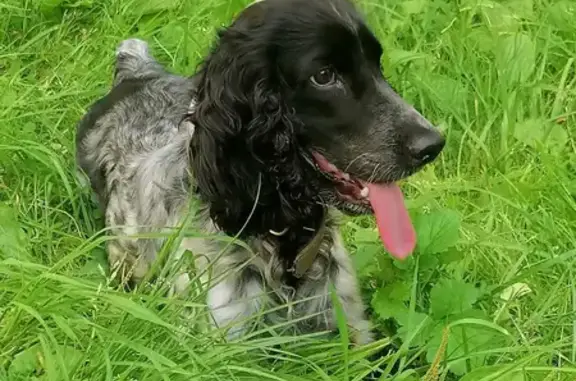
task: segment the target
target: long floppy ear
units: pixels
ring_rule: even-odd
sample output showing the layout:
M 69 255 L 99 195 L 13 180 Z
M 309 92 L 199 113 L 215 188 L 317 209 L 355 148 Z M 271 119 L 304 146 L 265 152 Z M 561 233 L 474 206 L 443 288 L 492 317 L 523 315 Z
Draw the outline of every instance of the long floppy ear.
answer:
M 265 33 L 255 29 L 254 24 L 242 19 L 220 34 L 219 43 L 206 60 L 200 73 L 201 78 L 197 93 L 197 103 L 192 119 L 196 126 L 194 137 L 191 144 L 191 162 L 193 173 L 201 198 L 209 204 L 211 216 L 219 226 L 228 232 L 236 233 L 251 215 L 257 198 L 259 206 L 278 208 L 287 216 L 257 214 L 252 216 L 249 230 L 261 228 L 273 229 L 286 223 L 290 216 L 299 214 L 292 202 L 294 195 L 285 193 L 304 193 L 299 188 L 303 182 L 302 156 L 296 138 L 300 125 L 283 100 L 282 81 L 275 69 L 270 49 L 266 43 Z

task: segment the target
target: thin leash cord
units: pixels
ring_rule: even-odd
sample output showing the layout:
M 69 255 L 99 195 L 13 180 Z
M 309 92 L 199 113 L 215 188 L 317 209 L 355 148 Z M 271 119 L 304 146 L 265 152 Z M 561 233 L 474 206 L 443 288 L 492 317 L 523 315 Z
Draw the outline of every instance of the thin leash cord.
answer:
M 226 251 L 239 237 L 247 226 L 254 214 L 256 209 L 261 192 L 261 187 L 262 183 L 261 178 L 261 173 L 259 173 L 258 187 L 257 189 L 256 198 L 250 213 L 244 224 L 237 234 L 233 236 L 231 240 L 221 249 L 218 255 L 216 260 L 218 260 Z M 248 262 L 245 264 L 248 265 Z M 223 276 L 225 275 L 227 274 L 223 274 Z

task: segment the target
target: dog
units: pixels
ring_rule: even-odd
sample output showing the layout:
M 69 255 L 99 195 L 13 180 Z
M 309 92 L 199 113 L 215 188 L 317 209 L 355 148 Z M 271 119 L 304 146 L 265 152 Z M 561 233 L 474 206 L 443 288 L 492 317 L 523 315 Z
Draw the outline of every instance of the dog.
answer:
M 113 88 L 90 107 L 77 126 L 77 164 L 87 177 L 105 216 L 105 225 L 115 237 L 107 242 L 108 259 L 118 278 L 137 284 L 143 281 L 167 239 L 134 237 L 182 225 L 185 217 L 192 214 L 190 225 L 205 235 L 183 238 L 173 256 L 179 260 L 185 251 L 193 252 L 195 268 L 209 287 L 205 298 L 215 327 L 225 329 L 229 341 L 247 334 L 250 317 L 274 307 L 266 316 L 266 322 L 284 322 L 297 332 L 336 331 L 338 303 L 345 317 L 354 343 L 361 345 L 373 341 L 373 329 L 366 316 L 353 266 L 338 229 L 341 214 L 353 215 L 374 214 L 384 244 L 390 253 L 402 259 L 414 248 L 414 234 L 397 182 L 416 172 L 440 155 L 446 140 L 417 110 L 402 99 L 383 77 L 381 63 L 382 47 L 359 11 L 349 0 L 262 0 L 246 7 L 229 26 L 219 31 L 215 43 L 196 72 L 190 78 L 170 73 L 150 55 L 148 45 L 140 39 L 123 40 L 117 50 Z M 180 271 L 171 285 L 173 294 L 185 295 L 191 279 L 187 271 Z M 221 237 L 232 237 L 245 244 L 230 243 Z M 190 212 L 191 199 L 198 205 Z

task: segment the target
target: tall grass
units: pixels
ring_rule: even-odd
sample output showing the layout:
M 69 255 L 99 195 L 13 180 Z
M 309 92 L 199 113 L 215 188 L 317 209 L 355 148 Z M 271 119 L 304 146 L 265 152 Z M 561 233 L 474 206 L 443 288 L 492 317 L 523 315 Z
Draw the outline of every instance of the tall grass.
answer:
M 163 289 L 152 286 L 127 294 L 108 282 L 101 219 L 88 191 L 77 182 L 74 172 L 74 126 L 89 104 L 106 92 L 111 82 L 114 47 L 124 38 L 138 36 L 149 41 L 156 56 L 176 73 L 191 74 L 211 43 L 217 27 L 227 23 L 248 2 L 237 0 L 102 0 L 2 0 L 0 10 L 0 380 L 360 380 L 368 376 L 409 380 L 456 379 L 449 362 L 444 360 L 451 348 L 446 335 L 435 356 L 425 359 L 426 344 L 397 343 L 395 333 L 366 348 L 350 349 L 340 340 L 317 335 L 294 337 L 267 335 L 236 343 L 224 343 L 219 332 L 208 330 L 201 291 L 182 301 L 164 297 Z M 385 47 L 384 68 L 392 84 L 445 132 L 449 143 L 437 163 L 404 183 L 412 212 L 446 208 L 457 211 L 461 217 L 457 261 L 437 265 L 447 277 L 460 277 L 487 290 L 476 306 L 511 337 L 486 348 L 481 365 L 467 357 L 467 380 L 555 380 L 576 378 L 576 267 L 576 75 L 576 1 L 566 0 L 363 0 L 359 3 Z M 353 256 L 367 244 L 357 240 L 356 227 L 372 229 L 372 219 L 364 218 L 351 221 L 343 231 Z M 382 259 L 377 275 L 364 277 L 366 300 L 381 288 L 383 274 L 396 275 L 394 266 Z M 510 285 L 528 291 L 524 296 L 505 298 L 501 292 Z M 414 284 L 435 284 L 435 279 L 426 279 L 415 271 Z M 379 331 L 387 332 L 388 321 L 373 315 Z M 393 341 L 397 350 L 371 357 Z M 416 325 L 412 332 L 415 339 L 421 329 Z

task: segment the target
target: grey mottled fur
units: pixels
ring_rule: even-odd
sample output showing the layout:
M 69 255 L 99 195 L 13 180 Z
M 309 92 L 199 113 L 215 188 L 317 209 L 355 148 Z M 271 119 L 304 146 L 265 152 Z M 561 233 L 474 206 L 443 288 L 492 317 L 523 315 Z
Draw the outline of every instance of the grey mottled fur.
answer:
M 189 191 L 193 178 L 189 171 L 189 143 L 194 133 L 194 125 L 182 121 L 192 101 L 194 79 L 169 74 L 149 55 L 146 42 L 132 39 L 122 42 L 117 51 L 115 88 L 107 98 L 94 106 L 79 124 L 77 139 L 77 159 L 80 167 L 89 178 L 105 214 L 105 222 L 111 234 L 118 237 L 108 243 L 108 257 L 119 278 L 137 283 L 144 278 L 163 243 L 162 239 L 130 238 L 137 234 L 159 231 L 179 225 L 187 214 L 191 195 Z M 184 238 L 176 256 L 189 249 L 196 259 L 196 268 L 204 274 L 202 279 L 211 287 L 206 297 L 217 327 L 231 327 L 227 336 L 234 338 L 245 332 L 246 326 L 241 321 L 260 311 L 291 303 L 289 307 L 279 309 L 267 316 L 271 322 L 299 319 L 293 326 L 299 332 L 336 329 L 336 321 L 329 290 L 332 283 L 345 313 L 356 343 L 366 343 L 372 340 L 370 325 L 365 316 L 353 267 L 341 239 L 335 218 L 331 215 L 326 223 L 328 228 L 319 254 L 297 289 L 287 286 L 282 280 L 285 270 L 272 241 L 262 237 L 252 237 L 246 242 L 250 249 L 240 245 L 231 245 L 223 255 L 218 255 L 226 244 L 219 240 L 204 238 Z M 219 233 L 201 206 L 194 220 L 195 227 L 208 234 Z M 174 282 L 174 291 L 182 296 L 189 284 L 189 275 L 183 270 Z

